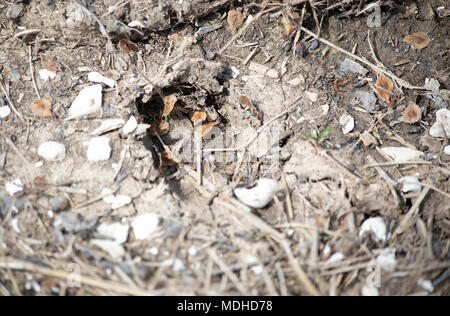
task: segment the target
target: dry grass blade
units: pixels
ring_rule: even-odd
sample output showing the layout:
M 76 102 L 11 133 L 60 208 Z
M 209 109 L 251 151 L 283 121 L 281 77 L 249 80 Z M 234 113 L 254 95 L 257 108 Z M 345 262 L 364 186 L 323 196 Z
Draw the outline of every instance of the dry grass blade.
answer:
M 0 258 L 0 269 L 7 269 L 23 271 L 40 274 L 50 277 L 59 278 L 57 279 L 67 280 L 72 277 L 71 273 L 65 271 L 46 268 L 24 261 L 12 259 L 7 257 Z M 144 296 L 151 296 L 155 294 L 146 290 L 128 286 L 120 283 L 95 279 L 84 275 L 79 275 L 79 280 L 81 284 L 125 295 Z

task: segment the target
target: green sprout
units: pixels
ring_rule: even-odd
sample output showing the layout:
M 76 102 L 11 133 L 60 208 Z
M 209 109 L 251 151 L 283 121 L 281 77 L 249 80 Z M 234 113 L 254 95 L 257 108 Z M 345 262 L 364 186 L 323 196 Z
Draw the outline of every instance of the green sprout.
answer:
M 308 140 L 313 140 L 318 144 L 319 144 L 331 133 L 333 129 L 332 127 L 329 127 L 324 130 L 316 137 L 315 137 L 308 133 L 304 133 L 303 136 Z

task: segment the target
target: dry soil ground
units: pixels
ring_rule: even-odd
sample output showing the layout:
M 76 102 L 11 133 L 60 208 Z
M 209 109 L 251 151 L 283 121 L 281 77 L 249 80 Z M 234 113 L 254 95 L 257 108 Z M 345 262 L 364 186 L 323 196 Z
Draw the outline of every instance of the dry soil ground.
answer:
M 156 1 L 19 1 L 0 1 L 0 106 L 14 110 L 0 121 L 0 295 L 89 295 L 124 294 L 191 295 L 448 295 L 450 287 L 450 214 L 449 155 L 444 152 L 449 137 L 433 137 L 429 134 L 439 109 L 448 108 L 450 27 L 448 1 L 381 1 L 380 25 L 367 25 L 373 11 L 370 1 L 348 1 L 345 6 L 336 1 L 286 1 L 166 1 L 165 8 Z M 98 111 L 68 120 L 72 103 L 82 89 L 93 85 L 87 74 L 95 71 L 117 81 L 115 87 L 102 86 L 102 106 Z M 86 158 L 93 131 L 110 118 L 128 121 L 133 115 L 139 124 L 137 130 L 127 134 L 119 127 L 104 133 L 113 148 L 110 159 L 94 162 Z M 252 210 L 237 199 L 233 189 L 243 185 L 254 186 L 262 178 L 276 179 L 280 188 L 267 207 Z M 198 161 L 182 155 L 180 148 L 197 148 L 191 116 L 195 113 L 205 117 L 202 183 L 199 183 Z M 66 147 L 65 159 L 49 162 L 38 155 L 38 146 L 47 141 L 57 141 Z M 394 160 L 382 150 L 389 147 L 404 147 L 422 152 L 410 162 Z M 367 59 L 373 66 L 361 63 L 368 71 L 364 75 L 340 70 L 345 59 L 356 56 Z M 404 41 L 405 37 L 418 32 L 424 32 L 431 41 L 419 50 Z M 417 103 L 422 114 L 415 124 L 402 121 L 407 105 Z M 399 178 L 414 175 L 422 184 L 405 193 Z M 32 104 L 37 98 L 49 101 L 52 111 L 39 114 Z M 377 91 L 376 80 L 384 72 L 395 87 Z M 56 70 L 56 78 L 47 82 L 41 80 L 40 69 Z M 150 235 L 141 237 L 134 224 L 146 219 L 141 214 L 151 214 L 143 224 Z M 433 91 L 406 87 L 423 87 L 428 78 L 440 83 Z M 103 189 L 111 189 L 124 205 L 113 205 Z M 361 234 L 363 224 L 373 222 L 378 231 Z M 177 98 L 173 111 L 167 109 L 168 95 Z M 255 135 L 267 146 L 254 150 Z M 344 135 L 342 116 L 347 115 L 348 130 Z M 364 105 L 364 96 L 372 96 L 373 102 Z M 213 147 L 211 132 L 214 136 L 215 155 L 206 149 Z M 318 41 L 307 31 L 320 32 Z M 166 156 L 168 146 L 175 157 Z

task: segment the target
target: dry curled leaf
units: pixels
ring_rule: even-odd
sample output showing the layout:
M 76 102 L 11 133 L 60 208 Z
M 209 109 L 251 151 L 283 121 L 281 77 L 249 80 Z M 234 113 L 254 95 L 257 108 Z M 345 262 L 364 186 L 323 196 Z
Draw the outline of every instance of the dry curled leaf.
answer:
M 404 39 L 405 42 L 417 49 L 422 49 L 428 46 L 430 42 L 430 39 L 426 33 L 421 32 L 417 32 L 406 37 Z
M 392 82 L 389 78 L 384 75 L 380 75 L 382 76 L 379 76 L 376 82 L 376 89 L 381 98 L 388 103 L 389 107 L 391 108 L 393 104 L 391 102 L 391 97 L 394 87 Z
M 46 190 L 48 186 L 48 182 L 46 177 L 44 176 L 36 176 L 33 180 L 33 186 L 36 190 L 41 191 L 42 191 Z
M 406 109 L 403 115 L 402 120 L 407 123 L 414 123 L 418 122 L 421 118 L 422 114 L 422 112 L 420 108 L 417 104 L 413 103 L 406 108 Z
M 230 10 L 228 13 L 227 21 L 231 28 L 234 29 L 235 29 L 242 25 L 244 21 L 244 17 L 242 13 L 240 11 L 236 10 Z
M 159 121 L 158 128 L 158 134 L 162 135 L 168 133 L 169 129 L 169 123 L 165 121 L 161 121 L 160 123 Z
M 48 70 L 48 71 L 55 72 L 60 69 L 60 65 L 56 58 L 42 53 L 40 55 L 42 63 L 44 68 Z
M 165 97 L 164 102 L 164 108 L 163 113 L 162 115 L 167 117 L 173 110 L 176 103 L 178 99 L 173 95 Z
M 120 40 L 119 45 L 122 50 L 127 53 L 134 51 L 138 51 L 139 49 L 137 45 L 125 39 L 121 39 L 123 40 Z
M 291 23 L 289 19 L 285 17 L 283 17 L 282 20 L 283 26 L 284 24 L 285 33 L 286 37 L 289 37 L 294 30 L 295 30 L 295 26 Z
M 198 132 L 202 138 L 203 137 L 211 131 L 215 126 L 219 124 L 219 121 L 215 121 L 202 126 L 201 127 L 198 131 Z
M 178 164 L 172 152 L 168 149 L 160 153 L 160 166 L 167 166 L 174 165 Z
M 242 96 L 239 98 L 239 102 L 243 105 L 249 108 L 253 108 L 253 106 L 254 106 L 252 101 L 251 100 L 251 99 L 246 96 Z
M 195 111 L 190 113 L 190 118 L 194 125 L 195 125 L 202 122 L 206 120 L 207 116 L 207 115 L 205 112 L 201 111 Z
M 50 102 L 44 99 L 38 99 L 34 101 L 31 106 L 34 114 L 41 117 L 52 117 L 53 115 L 50 109 L 51 107 Z

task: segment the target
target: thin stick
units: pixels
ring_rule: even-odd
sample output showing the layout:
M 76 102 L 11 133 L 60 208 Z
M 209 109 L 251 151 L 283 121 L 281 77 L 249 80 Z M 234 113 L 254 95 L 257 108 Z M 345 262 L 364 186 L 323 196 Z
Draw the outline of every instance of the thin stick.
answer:
M 33 65 L 32 60 L 31 45 L 27 47 L 29 47 L 29 59 L 30 71 L 33 84 L 36 94 L 38 98 L 38 99 L 42 99 L 41 98 L 35 79 Z
M 80 204 L 73 207 L 73 209 L 77 209 L 85 207 L 94 203 L 98 201 L 103 199 L 105 197 L 113 194 L 117 192 L 118 191 L 118 187 L 111 192 L 105 193 L 100 195 L 85 202 Z
M 230 280 L 236 287 L 239 292 L 244 296 L 249 294 L 247 289 L 245 287 L 239 280 L 236 276 L 230 269 L 217 255 L 212 249 L 208 249 L 207 251 L 210 258 L 214 261 Z
M 117 169 L 112 178 L 113 183 L 120 172 L 123 166 L 124 161 L 126 157 L 126 155 L 128 151 L 128 144 L 126 144 L 123 153 L 123 155 L 120 160 L 119 165 Z
M 25 162 L 28 167 L 33 168 L 34 166 L 23 156 L 15 145 L 11 140 L 12 139 L 6 138 L 5 140 L 6 142 L 19 157 Z
M 399 225 L 393 234 L 392 238 L 394 238 L 398 235 L 401 234 L 406 231 L 410 225 L 410 222 L 413 217 L 416 216 L 419 210 L 420 205 L 427 195 L 431 189 L 427 187 L 425 187 L 422 191 L 420 195 L 412 206 L 408 212 L 403 218 Z
M 100 31 L 107 39 L 107 52 L 114 52 L 114 46 L 110 37 L 105 27 L 98 17 L 77 1 L 76 0 L 72 0 L 75 4 L 79 6 L 85 13 L 93 18 L 97 23 Z
M 281 296 L 287 296 L 288 294 L 286 285 L 286 281 L 284 276 L 284 272 L 282 270 L 281 265 L 278 261 L 275 265 L 275 267 L 277 271 L 277 275 L 279 280 L 280 292 Z
M 385 167 L 387 167 L 401 165 L 432 165 L 433 163 L 429 161 L 408 161 L 406 162 L 392 162 L 376 163 L 372 163 L 364 167 L 365 168 Z
M 24 117 L 17 109 L 14 105 L 14 104 L 9 97 L 9 95 L 6 90 L 2 82 L 3 81 L 3 77 L 1 77 L 0 86 L 8 102 L 10 107 L 11 107 L 13 111 L 19 118 L 21 120 L 24 122 L 26 122 L 26 120 Z
M 282 172 L 282 180 L 285 191 L 288 214 L 288 218 L 290 222 L 291 221 L 294 219 L 294 216 L 292 204 L 292 200 L 290 194 L 288 185 L 286 179 L 285 175 Z
M 235 40 L 236 40 L 252 25 L 257 21 L 265 14 L 273 11 L 278 10 L 279 7 L 275 7 L 260 12 L 248 23 L 243 27 L 240 30 L 240 31 L 233 36 L 219 51 L 219 54 L 222 54 L 229 46 L 233 44 Z
M 42 30 L 38 29 L 28 29 L 30 30 L 25 30 L 18 33 L 14 35 L 14 38 L 18 38 L 24 36 L 36 34 L 40 32 Z
M 312 36 L 323 43 L 360 62 L 365 64 L 369 66 L 374 70 L 378 72 L 382 73 L 396 81 L 399 85 L 405 88 L 413 90 L 429 90 L 423 87 L 414 86 L 402 79 L 398 77 L 391 72 L 387 70 L 385 70 L 370 62 L 366 59 L 353 54 L 329 41 L 317 35 L 306 28 L 302 26 L 299 26 L 300 29 L 309 35 Z
M 50 277 L 59 278 L 57 279 L 67 280 L 73 277 L 72 273 L 64 271 L 46 268 L 24 261 L 12 259 L 8 257 L 0 258 L 0 269 L 6 269 L 27 271 L 33 273 L 38 273 Z M 119 283 L 108 281 L 99 280 L 89 277 L 83 275 L 79 275 L 77 280 L 82 284 L 105 290 L 128 295 L 143 296 L 151 296 L 155 294 L 146 290 L 127 286 Z

